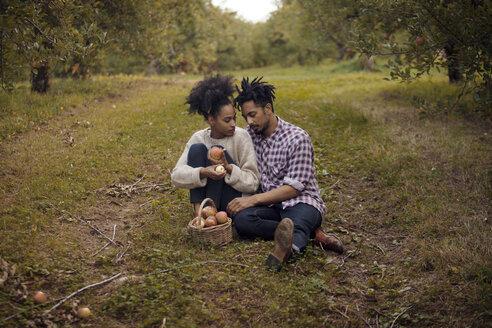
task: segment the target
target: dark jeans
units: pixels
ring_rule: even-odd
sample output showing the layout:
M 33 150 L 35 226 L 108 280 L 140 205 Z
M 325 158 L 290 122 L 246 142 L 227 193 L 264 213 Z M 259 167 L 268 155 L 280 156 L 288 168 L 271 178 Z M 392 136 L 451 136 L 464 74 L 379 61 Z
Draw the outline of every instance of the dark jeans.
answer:
M 219 212 L 220 211 L 225 211 L 229 202 L 235 198 L 242 196 L 242 193 L 236 190 L 227 184 L 224 179 L 216 181 L 211 179 L 207 179 L 207 183 L 205 187 L 196 188 L 190 190 L 190 199 L 191 203 L 201 203 L 206 198 L 211 198 L 214 202 Z M 211 165 L 211 164 L 207 157 L 208 151 L 207 147 L 201 143 L 191 145 L 190 147 L 187 160 L 187 164 L 192 167 L 206 167 Z M 229 154 L 225 150 L 224 152 L 227 160 L 229 164 L 234 164 Z
M 252 238 L 259 237 L 269 240 L 274 238 L 275 231 L 280 221 L 284 218 L 290 218 L 294 224 L 294 231 L 293 248 L 298 251 L 302 251 L 307 246 L 309 238 L 313 237 L 315 229 L 321 225 L 322 221 L 321 213 L 313 206 L 304 203 L 300 203 L 296 205 L 282 210 L 281 204 L 276 204 L 272 207 L 264 206 L 259 206 L 245 209 L 241 211 L 233 218 L 236 229 L 239 235 Z

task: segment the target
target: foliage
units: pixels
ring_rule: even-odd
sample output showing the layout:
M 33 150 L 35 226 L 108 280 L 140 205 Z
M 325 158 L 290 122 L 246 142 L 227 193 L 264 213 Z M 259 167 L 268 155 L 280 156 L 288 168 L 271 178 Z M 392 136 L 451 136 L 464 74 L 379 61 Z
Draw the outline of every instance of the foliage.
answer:
M 95 15 L 90 5 L 86 5 L 86 1 L 28 1 L 14 0 L 14 1 L 0 1 L 0 19 L 1 63 L 0 72 L 2 80 L 2 88 L 11 89 L 15 81 L 26 78 L 25 69 L 29 69 L 35 77 L 41 67 L 49 67 L 56 61 L 67 62 L 70 57 L 76 57 L 83 61 L 87 58 L 95 56 L 97 47 L 106 42 L 106 34 L 99 29 L 96 23 L 91 20 Z
M 489 114 L 492 107 L 492 59 L 492 28 L 490 24 L 492 17 L 492 2 L 488 0 L 470 1 L 446 0 L 405 0 L 396 2 L 387 0 L 360 0 L 359 18 L 354 27 L 354 43 L 359 50 L 364 53 L 380 55 L 397 55 L 389 58 L 388 63 L 392 70 L 390 78 L 408 81 L 420 77 L 434 68 L 447 70 L 450 82 L 464 81 L 461 91 L 458 95 L 457 100 L 465 93 L 473 93 L 478 105 L 477 109 Z M 398 32 L 404 32 L 403 37 L 398 37 Z

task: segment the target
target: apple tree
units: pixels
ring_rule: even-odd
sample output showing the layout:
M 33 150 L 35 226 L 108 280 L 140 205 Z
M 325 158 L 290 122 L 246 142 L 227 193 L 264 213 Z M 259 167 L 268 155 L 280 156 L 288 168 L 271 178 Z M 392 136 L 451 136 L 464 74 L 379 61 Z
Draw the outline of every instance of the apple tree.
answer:
M 391 78 L 407 81 L 420 77 L 434 68 L 447 70 L 450 83 L 463 83 L 452 107 L 456 105 L 464 94 L 473 93 L 478 109 L 490 113 L 491 104 L 492 46 L 492 0 L 398 0 L 356 0 L 359 4 L 359 16 L 353 27 L 353 44 L 361 52 L 371 55 L 388 56 L 388 63 L 391 68 Z
M 91 6 L 84 5 L 85 1 L 39 0 L 28 1 L 16 0 L 0 0 L 0 66 L 1 84 L 3 89 L 11 89 L 15 81 L 27 78 L 26 69 L 30 74 L 32 91 L 45 92 L 49 89 L 50 66 L 56 61 L 67 61 L 70 56 L 78 56 L 83 58 L 90 55 L 98 45 L 105 43 L 105 34 L 90 20 L 95 16 Z

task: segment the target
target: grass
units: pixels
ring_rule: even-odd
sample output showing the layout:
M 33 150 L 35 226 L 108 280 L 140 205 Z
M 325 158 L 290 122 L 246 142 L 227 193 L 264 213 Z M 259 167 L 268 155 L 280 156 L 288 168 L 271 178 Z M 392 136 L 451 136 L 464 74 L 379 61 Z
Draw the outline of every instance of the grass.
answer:
M 363 327 L 452 327 L 490 326 L 492 267 L 490 224 L 492 185 L 490 122 L 469 114 L 472 103 L 465 99 L 461 113 L 436 113 L 422 117 L 414 101 L 417 96 L 433 102 L 453 94 L 457 87 L 449 86 L 441 75 L 407 85 L 384 81 L 384 72 L 366 73 L 348 64 L 341 66 L 330 64 L 314 67 L 273 68 L 233 72 L 236 77 L 261 75 L 277 87 L 276 113 L 309 132 L 315 147 L 317 177 L 328 212 L 324 228 L 340 235 L 347 248 L 341 257 L 310 245 L 304 258 L 289 264 L 278 274 L 269 273 L 262 264 L 274 244 L 270 241 L 235 239 L 225 247 L 214 247 L 191 240 L 183 229 L 192 215 L 186 191 L 171 187 L 169 175 L 192 131 L 205 127 L 202 117 L 186 115 L 184 99 L 198 76 L 145 78 L 132 76 L 96 77 L 89 81 L 54 80 L 53 91 L 44 96 L 32 94 L 22 85 L 10 96 L 2 95 L 0 162 L 0 256 L 3 260 L 0 277 L 7 277 L 0 292 L 0 323 L 5 326 L 50 325 L 125 327 L 160 327 L 165 317 L 168 327 Z M 40 315 L 61 297 L 120 272 L 124 277 L 100 287 L 82 292 L 45 317 Z M 88 220 L 110 237 L 116 224 L 116 245 L 100 251 L 106 240 L 77 218 Z M 29 296 L 36 290 L 46 291 L 50 303 L 36 306 Z M 88 305 L 93 315 L 84 322 L 74 316 L 77 306 Z M 125 194 L 125 187 L 137 182 L 141 192 Z M 246 126 L 239 116 L 238 125 Z

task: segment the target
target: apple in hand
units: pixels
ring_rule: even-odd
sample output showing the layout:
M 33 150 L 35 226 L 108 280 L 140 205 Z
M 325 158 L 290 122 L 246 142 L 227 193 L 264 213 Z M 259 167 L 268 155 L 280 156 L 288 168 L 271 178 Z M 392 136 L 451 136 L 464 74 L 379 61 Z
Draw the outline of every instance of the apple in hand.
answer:
M 217 225 L 217 220 L 215 216 L 208 216 L 206 220 L 205 221 L 205 227 L 209 227 Z
M 201 214 L 204 219 L 208 218 L 210 216 L 216 216 L 214 215 L 218 212 L 217 211 L 214 206 L 207 206 L 202 209 L 202 213 Z
M 218 165 L 215 169 L 215 170 L 217 173 L 221 173 L 225 171 L 225 169 L 223 165 Z
M 210 157 L 216 160 L 220 160 L 222 157 L 223 153 L 223 149 L 219 147 L 215 146 L 213 146 L 210 150 Z
M 216 217 L 218 224 L 222 224 L 227 222 L 228 220 L 228 216 L 226 212 L 225 211 L 221 211 L 217 213 L 215 217 Z
M 33 295 L 33 299 L 35 303 L 40 304 L 46 302 L 47 298 L 46 294 L 41 291 L 36 291 Z

